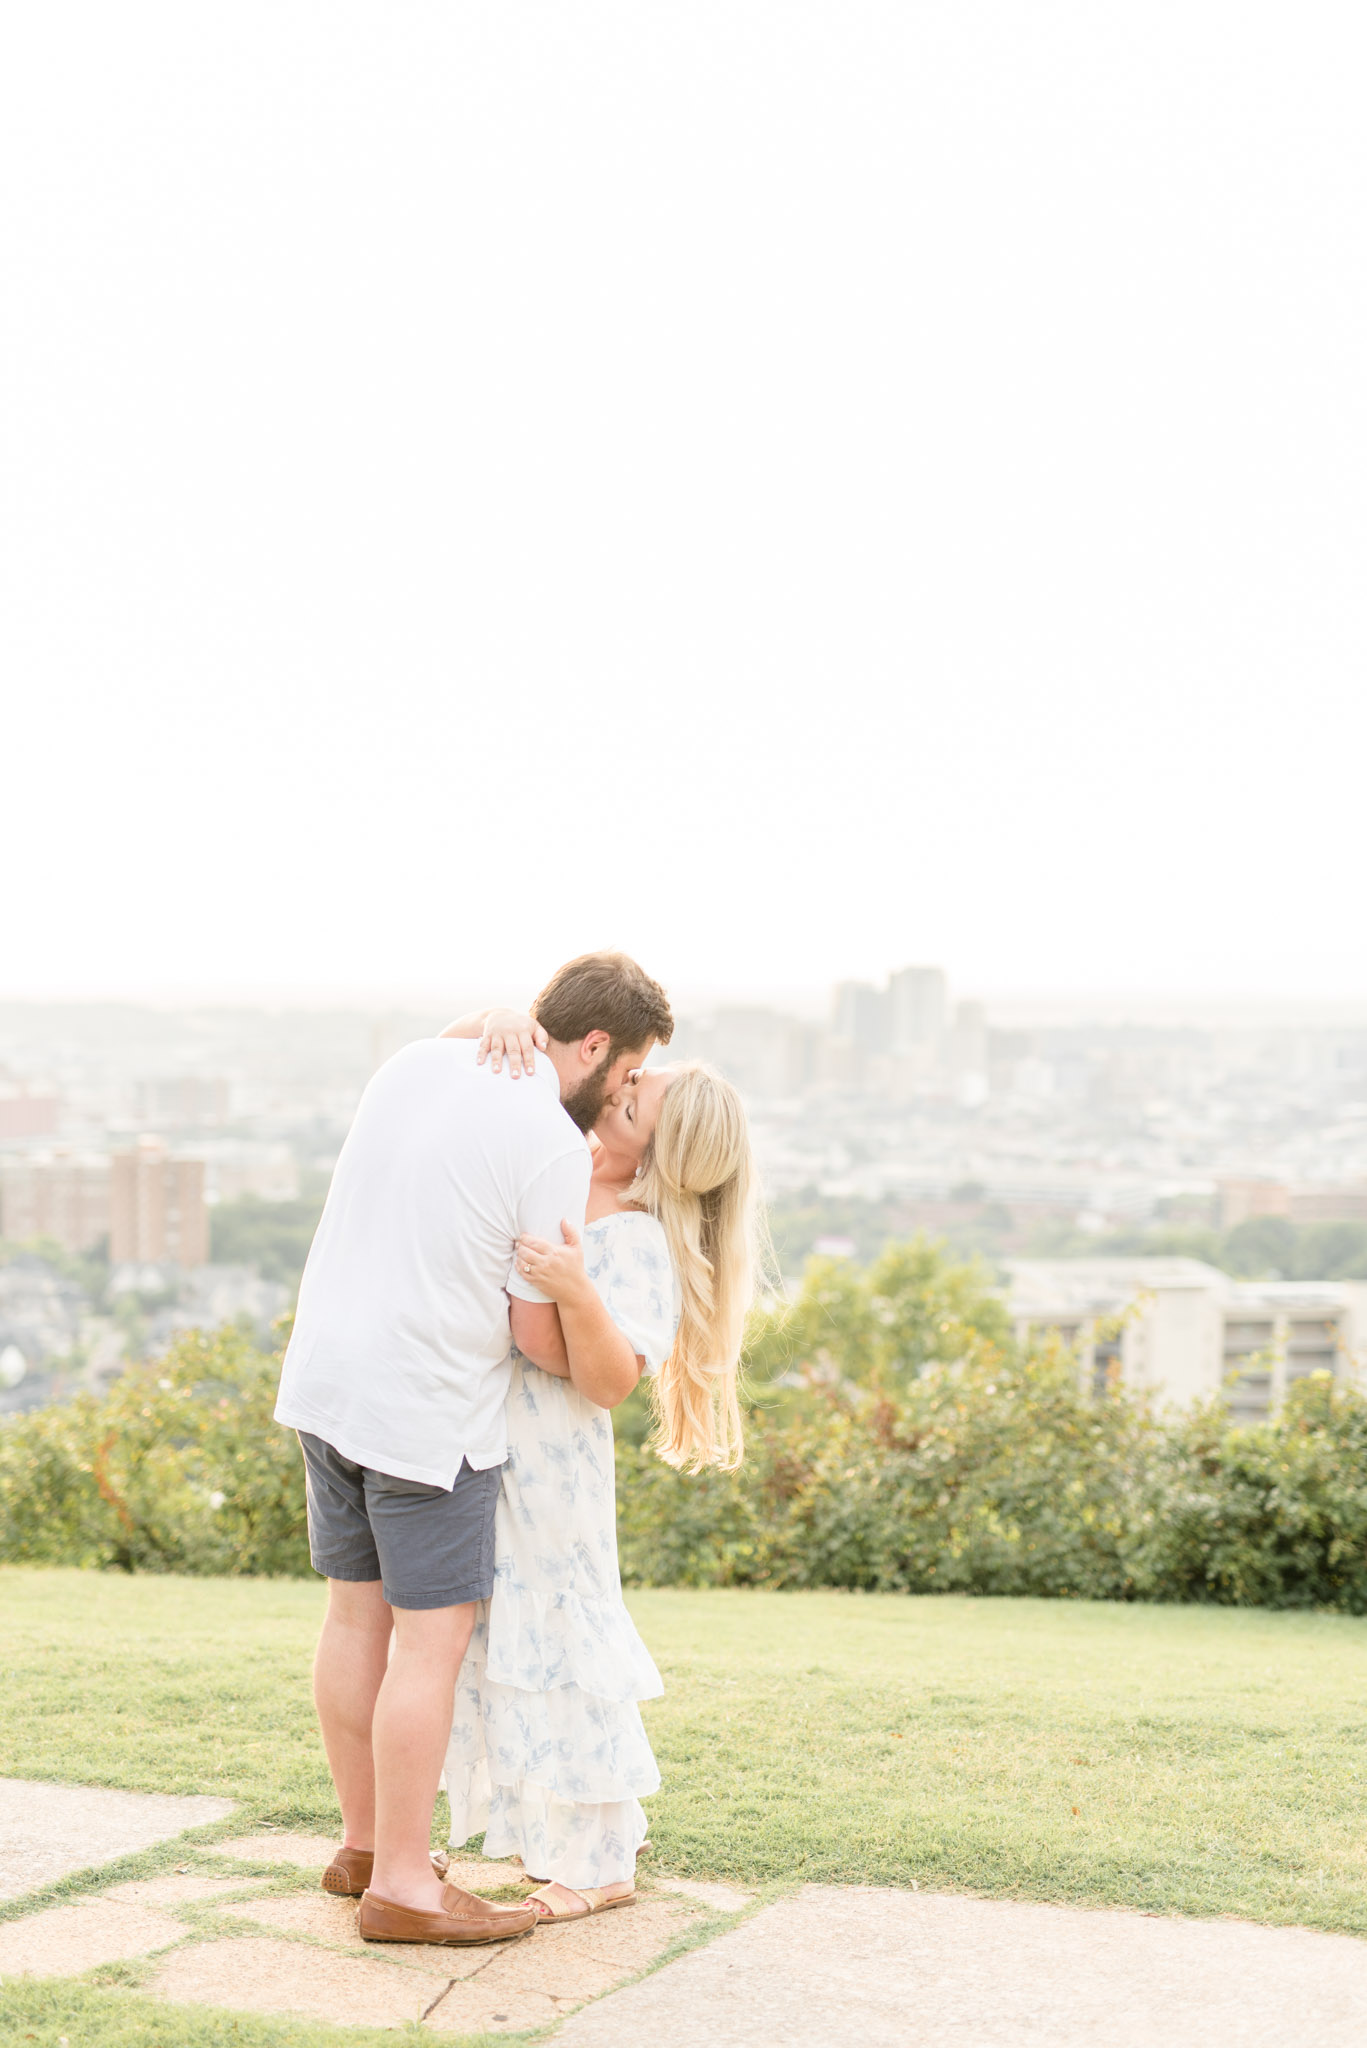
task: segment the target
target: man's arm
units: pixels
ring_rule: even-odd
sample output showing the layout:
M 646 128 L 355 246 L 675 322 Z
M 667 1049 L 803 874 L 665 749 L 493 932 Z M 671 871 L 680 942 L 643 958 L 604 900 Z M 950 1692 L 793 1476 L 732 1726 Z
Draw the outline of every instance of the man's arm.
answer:
M 526 1357 L 541 1369 L 565 1378 L 571 1373 L 556 1301 L 524 1272 L 515 1247 L 506 1284 L 510 1302 L 510 1324 L 513 1340 Z M 522 1193 L 518 1206 L 518 1233 L 559 1234 L 561 1217 L 570 1216 L 582 1227 L 589 1187 L 591 1161 L 586 1147 L 567 1151 L 540 1173 Z

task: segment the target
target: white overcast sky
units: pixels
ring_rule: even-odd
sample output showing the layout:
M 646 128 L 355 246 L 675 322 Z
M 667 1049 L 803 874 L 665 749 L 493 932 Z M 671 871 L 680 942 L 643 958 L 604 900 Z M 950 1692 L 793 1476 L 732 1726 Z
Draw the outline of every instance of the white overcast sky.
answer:
M 572 950 L 621 943 L 675 986 L 786 990 L 931 959 L 976 988 L 1367 996 L 1364 829 L 1367 740 L 1367 18 L 1358 4 L 919 0 L 540 0 L 178 0 L 10 7 L 0 41 L 1 990 L 8 993 L 523 987 Z

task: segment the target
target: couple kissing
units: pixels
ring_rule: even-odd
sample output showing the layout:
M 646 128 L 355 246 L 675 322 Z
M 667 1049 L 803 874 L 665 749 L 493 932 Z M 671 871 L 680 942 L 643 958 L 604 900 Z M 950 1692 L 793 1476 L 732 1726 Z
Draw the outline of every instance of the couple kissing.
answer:
M 647 1842 L 642 1800 L 661 1782 L 637 1706 L 664 1688 L 622 1600 L 616 1545 L 612 1409 L 648 1378 L 659 1455 L 683 1469 L 739 1463 L 741 1444 L 736 1382 L 744 1323 L 757 1284 L 757 1185 L 744 1109 L 732 1085 L 701 1063 L 647 1067 L 674 1028 L 665 992 L 625 955 L 598 952 L 561 967 L 526 1015 L 485 1010 L 399 1052 L 370 1081 L 339 1159 L 302 1282 L 275 1418 L 298 1432 L 305 1460 L 311 1561 L 330 1586 L 314 1671 L 314 1698 L 345 1831 L 323 1888 L 360 1898 L 358 1929 L 366 1940 L 458 1944 L 494 1941 L 634 1903 L 636 1858 Z M 483 1829 L 485 1856 L 520 1860 L 528 1892 L 521 1905 L 494 1905 L 446 1881 L 446 1858 L 430 1850 L 434 1803 L 444 1770 L 455 1849 Z

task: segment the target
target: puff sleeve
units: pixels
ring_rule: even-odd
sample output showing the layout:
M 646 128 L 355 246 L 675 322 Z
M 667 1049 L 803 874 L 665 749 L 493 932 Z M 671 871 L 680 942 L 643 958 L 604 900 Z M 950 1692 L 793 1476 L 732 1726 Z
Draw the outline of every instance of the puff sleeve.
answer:
M 591 1267 L 591 1277 L 610 1315 L 645 1362 L 645 1373 L 655 1375 L 672 1349 L 680 1314 L 679 1292 L 663 1229 L 654 1217 L 638 1212 L 615 1217 L 605 1234 L 602 1256 Z

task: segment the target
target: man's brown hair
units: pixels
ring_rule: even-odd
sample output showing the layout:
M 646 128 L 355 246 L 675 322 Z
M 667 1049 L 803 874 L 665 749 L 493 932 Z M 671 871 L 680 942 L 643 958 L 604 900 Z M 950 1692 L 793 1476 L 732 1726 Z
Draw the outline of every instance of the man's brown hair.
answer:
M 667 1045 L 673 1033 L 673 1016 L 664 990 L 627 956 L 616 952 L 594 952 L 579 957 L 562 966 L 532 1003 L 532 1014 L 555 1042 L 574 1045 L 596 1029 L 608 1032 L 611 1042 L 609 1057 L 644 1046 L 649 1039 Z

